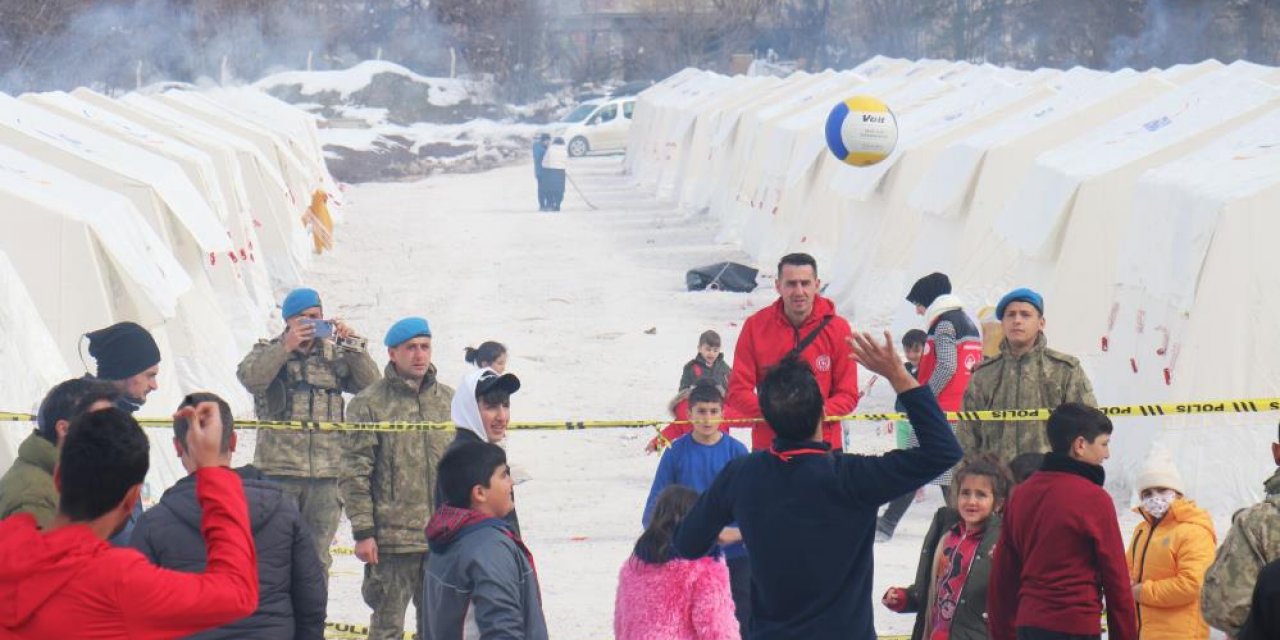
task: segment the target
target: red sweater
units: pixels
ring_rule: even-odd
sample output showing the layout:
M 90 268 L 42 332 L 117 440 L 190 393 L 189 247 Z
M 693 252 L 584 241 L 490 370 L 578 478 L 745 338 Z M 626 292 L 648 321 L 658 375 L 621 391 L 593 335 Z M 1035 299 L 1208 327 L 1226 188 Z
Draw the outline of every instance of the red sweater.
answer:
M 1110 640 L 1138 640 L 1136 613 L 1121 532 L 1112 500 L 1103 488 L 1104 469 L 1057 454 L 1047 455 L 1043 468 L 1014 490 L 1007 507 L 994 556 L 988 594 L 987 609 L 992 640 L 1015 640 L 1017 627 L 1030 627 L 1076 635 L 1096 635 L 1101 633 L 1100 618 L 1105 600 Z
M 31 638 L 156 639 L 180 637 L 219 626 L 252 614 L 258 605 L 258 580 L 256 556 L 241 480 L 231 469 L 208 468 L 196 471 L 197 497 L 203 510 L 202 531 L 209 552 L 205 573 L 186 573 L 153 567 L 136 549 L 115 547 L 96 537 L 86 525 L 72 525 L 42 534 L 31 515 L 19 514 L 0 522 L 0 638 Z
M 829 315 L 831 320 L 800 356 L 810 364 L 825 399 L 824 413 L 829 416 L 848 415 L 855 409 L 858 399 L 857 366 L 852 357 L 847 340 L 851 335 L 851 328 L 847 321 L 836 314 L 835 307 L 830 300 L 819 295 L 815 299 L 813 312 L 798 329 L 786 318 L 781 298 L 747 318 L 736 344 L 726 404 L 740 417 L 761 417 L 756 388 L 768 368 L 777 363 Z M 775 434 L 766 422 L 754 423 L 752 435 L 752 450 L 769 449 Z M 843 448 L 842 432 L 839 421 L 823 423 L 824 438 L 836 451 Z

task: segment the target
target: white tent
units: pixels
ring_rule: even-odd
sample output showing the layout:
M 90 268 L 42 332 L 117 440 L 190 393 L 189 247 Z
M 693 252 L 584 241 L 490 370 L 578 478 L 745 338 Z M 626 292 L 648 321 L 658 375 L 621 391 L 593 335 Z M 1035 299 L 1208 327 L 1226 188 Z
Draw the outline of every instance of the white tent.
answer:
M 228 111 L 226 107 L 188 91 L 171 91 L 153 96 L 156 100 L 198 119 L 213 127 L 230 132 L 255 144 L 266 156 L 274 161 L 285 181 L 292 208 L 291 213 L 296 216 L 302 216 L 310 205 L 312 193 L 324 187 L 323 178 L 307 168 L 295 155 L 289 144 L 280 134 L 251 120 Z
M 176 353 L 174 335 L 183 333 L 180 298 L 192 285 L 177 262 L 128 199 L 8 147 L 0 146 L 0 224 L 24 233 L 0 236 L 0 253 L 12 257 L 12 264 L 5 263 L 33 295 L 22 301 L 20 293 L 9 292 L 19 298 L 0 317 L 12 312 L 16 321 L 25 308 L 38 313 L 42 327 L 33 326 L 33 317 L 15 323 L 15 336 L 23 341 L 12 369 L 31 373 L 8 382 L 2 394 L 27 411 L 55 384 L 68 377 L 67 370 L 82 371 L 80 334 L 124 320 L 134 320 L 150 329 L 162 353 L 158 391 L 152 393 L 143 412 L 166 416 L 186 393 L 199 389 L 211 389 L 244 408 L 243 391 L 216 384 L 212 376 L 191 381 L 184 372 L 207 376 L 204 361 L 192 362 L 189 354 Z M 164 432 L 150 431 L 152 463 L 145 489 L 148 498 L 157 500 L 161 491 L 185 474 Z M 11 425 L 4 427 L 7 438 L 26 429 Z
M 248 298 L 234 262 L 215 259 L 232 249 L 228 233 L 180 169 L 170 161 L 49 112 L 7 96 L 0 96 L 0 143 L 61 168 L 90 183 L 125 196 L 168 247 L 191 280 L 192 288 L 179 298 L 174 321 L 169 328 L 170 347 L 180 386 L 188 391 L 203 388 L 221 393 L 240 410 L 248 404 L 247 395 L 233 374 L 243 352 L 228 323 L 226 309 L 234 310 L 233 317 L 251 317 L 251 312 L 236 307 L 248 307 Z
M 0 411 L 35 414 L 39 401 L 48 390 L 69 376 L 67 367 L 53 337 L 46 328 L 30 296 L 4 251 L 0 249 L 0 370 L 23 373 L 8 377 L 0 389 Z M 0 468 L 8 468 L 17 455 L 18 448 L 33 426 L 27 423 L 0 423 Z
M 252 344 L 259 337 L 260 329 L 275 308 L 275 297 L 271 290 L 269 278 L 264 263 L 248 259 L 250 248 L 259 244 L 258 236 L 248 212 L 228 202 L 212 157 L 204 151 L 63 92 L 22 95 L 20 99 L 55 111 L 126 143 L 146 149 L 176 163 L 229 231 L 234 246 L 224 257 L 238 264 L 241 277 L 250 303 L 250 317 L 232 319 L 232 328 L 237 334 L 238 346 L 245 347 Z
M 196 94 L 214 102 L 226 109 L 249 118 L 258 125 L 281 132 L 296 156 L 319 181 L 320 187 L 330 194 L 332 203 L 341 204 L 341 192 L 338 184 L 329 172 L 324 160 L 325 156 L 319 136 L 316 116 L 280 100 L 262 91 L 248 87 L 218 87 Z M 335 216 L 339 214 L 340 208 L 333 211 Z
M 257 255 L 264 259 L 278 298 L 286 291 L 301 284 L 303 272 L 311 257 L 310 239 L 298 216 L 293 215 L 284 180 L 275 164 L 251 143 L 229 132 L 220 130 L 141 94 L 130 93 L 117 102 L 82 89 L 76 89 L 74 95 L 208 151 L 216 148 L 229 149 L 235 157 L 220 164 L 220 171 L 230 171 L 233 165 L 240 180 L 227 180 L 227 184 L 243 185 L 238 198 L 254 220 L 262 245 Z

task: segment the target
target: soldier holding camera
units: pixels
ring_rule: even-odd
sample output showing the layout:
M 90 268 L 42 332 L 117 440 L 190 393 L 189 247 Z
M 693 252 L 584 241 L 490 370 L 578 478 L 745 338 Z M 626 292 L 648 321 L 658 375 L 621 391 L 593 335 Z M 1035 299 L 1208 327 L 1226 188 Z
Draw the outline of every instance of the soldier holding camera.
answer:
M 344 392 L 357 393 L 380 379 L 381 374 L 365 348 L 363 340 L 341 321 L 325 319 L 318 292 L 302 287 L 289 292 L 281 306 L 287 329 L 274 339 L 260 341 L 238 366 L 238 379 L 254 395 L 257 418 L 266 420 L 338 422 L 344 420 Z M 338 485 L 343 438 L 340 432 L 307 429 L 297 430 L 259 430 L 253 464 L 295 498 L 315 540 L 317 551 L 327 571 L 331 561 L 329 549 L 336 532 L 342 507 Z

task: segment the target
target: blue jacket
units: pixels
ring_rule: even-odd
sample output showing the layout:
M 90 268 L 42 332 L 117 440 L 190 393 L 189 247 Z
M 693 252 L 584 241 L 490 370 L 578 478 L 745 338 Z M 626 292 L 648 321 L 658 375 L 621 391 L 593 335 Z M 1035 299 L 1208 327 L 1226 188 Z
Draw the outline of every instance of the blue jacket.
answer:
M 543 168 L 542 163 L 547 151 L 548 145 L 542 141 L 538 141 L 533 144 L 532 151 L 535 176 L 541 176 L 543 172 Z
M 734 459 L 748 455 L 747 447 L 730 435 L 723 435 L 716 445 L 705 445 L 696 441 L 691 433 L 679 438 L 663 453 L 647 500 L 642 518 L 643 526 L 648 526 L 659 494 L 667 487 L 673 485 L 684 485 L 700 493 L 709 489 L 718 473 Z M 727 557 L 739 557 L 746 554 L 743 544 L 733 544 L 722 548 Z
M 921 446 L 877 456 L 830 453 L 826 442 L 775 440 L 772 450 L 757 452 L 730 462 L 681 523 L 673 543 L 678 554 L 688 558 L 700 557 L 711 548 L 723 526 L 738 521 L 752 561 L 752 639 L 807 638 L 844 638 L 870 640 L 875 638 L 872 607 L 873 545 L 878 506 L 922 486 L 959 462 L 963 453 L 930 389 L 919 386 L 900 395 Z

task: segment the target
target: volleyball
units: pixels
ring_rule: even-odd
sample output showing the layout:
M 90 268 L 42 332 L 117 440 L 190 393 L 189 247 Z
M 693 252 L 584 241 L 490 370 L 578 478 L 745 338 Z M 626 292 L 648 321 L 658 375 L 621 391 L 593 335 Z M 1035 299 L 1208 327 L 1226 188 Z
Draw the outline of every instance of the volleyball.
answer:
M 837 104 L 831 111 L 826 122 L 825 133 L 828 147 L 838 159 L 850 165 L 861 166 L 873 165 L 888 157 L 896 145 L 898 134 L 896 119 L 889 107 L 879 99 L 870 96 L 858 95 L 847 99 Z

